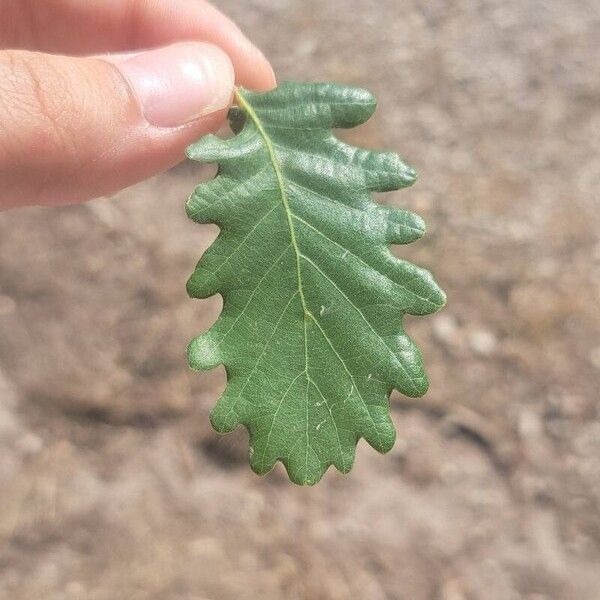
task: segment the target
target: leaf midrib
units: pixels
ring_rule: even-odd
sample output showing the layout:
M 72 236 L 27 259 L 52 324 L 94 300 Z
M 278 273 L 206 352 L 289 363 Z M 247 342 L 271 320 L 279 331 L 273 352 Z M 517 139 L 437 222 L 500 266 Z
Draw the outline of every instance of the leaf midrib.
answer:
M 290 209 L 287 189 L 285 185 L 282 170 L 272 142 L 254 109 L 246 100 L 240 90 L 236 88 L 235 95 L 239 105 L 251 119 L 265 143 L 276 177 L 290 232 L 291 243 L 295 253 L 298 287 L 303 313 L 304 351 L 305 365 L 303 373 L 299 374 L 296 379 L 305 373 L 308 381 L 309 376 L 308 369 L 308 341 L 307 318 L 315 319 L 308 309 L 304 295 L 300 261 L 301 254 L 297 242 L 292 213 Z M 308 481 L 308 455 L 310 444 L 308 425 L 308 382 L 307 380 L 306 399 L 306 438 L 305 481 Z M 275 416 L 270 427 L 274 425 Z M 265 452 L 269 446 L 267 441 Z M 280 404 L 285 400 L 285 394 Z
M 299 293 L 304 313 L 305 322 L 307 316 L 312 317 L 307 306 L 303 290 L 300 259 L 301 255 L 296 238 L 295 228 L 293 222 L 293 215 L 290 208 L 288 195 L 283 176 L 280 163 L 275 151 L 275 149 L 262 123 L 253 108 L 246 100 L 240 90 L 236 89 L 235 96 L 239 105 L 248 115 L 254 124 L 263 139 L 269 155 L 276 177 L 290 232 L 291 243 L 295 253 Z

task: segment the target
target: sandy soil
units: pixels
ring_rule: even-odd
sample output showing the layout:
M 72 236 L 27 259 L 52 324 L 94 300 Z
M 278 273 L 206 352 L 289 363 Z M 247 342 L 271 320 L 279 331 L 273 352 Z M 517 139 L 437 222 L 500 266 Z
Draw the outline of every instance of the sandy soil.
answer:
M 597 600 L 600 596 L 600 88 L 600 15 L 596 0 L 459 0 L 453 1 L 229 0 L 219 3 L 243 25 L 273 59 L 281 79 L 339 80 L 371 88 L 380 98 L 380 109 L 371 122 L 346 136 L 353 143 L 399 150 L 420 172 L 420 181 L 410 190 L 381 196 L 381 201 L 415 210 L 428 221 L 430 235 L 401 254 L 433 269 L 449 296 L 448 308 L 435 317 L 409 320 L 408 329 L 424 350 L 431 382 L 429 395 L 418 401 L 392 397 L 399 442 L 390 454 L 382 457 L 361 442 L 355 469 L 349 477 L 330 471 L 315 489 L 289 485 L 280 467 L 263 479 L 249 472 L 244 431 L 220 438 L 211 431 L 206 415 L 223 384 L 223 371 L 195 375 L 186 369 L 184 350 L 190 338 L 213 322 L 220 301 L 192 302 L 185 297 L 184 281 L 215 230 L 186 221 L 182 203 L 197 181 L 210 175 L 211 169 L 188 164 L 110 199 L 58 210 L 34 209 L 0 215 L 0 597 L 15 600 L 221 600 L 260 599 L 337 600 Z

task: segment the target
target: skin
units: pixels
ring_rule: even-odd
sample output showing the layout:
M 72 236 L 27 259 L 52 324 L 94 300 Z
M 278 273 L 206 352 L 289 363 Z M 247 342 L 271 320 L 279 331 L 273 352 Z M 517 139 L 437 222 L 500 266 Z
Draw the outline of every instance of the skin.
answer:
M 183 159 L 186 146 L 206 133 L 217 130 L 224 122 L 228 107 L 177 127 L 157 127 L 147 121 L 122 74 L 112 63 L 121 54 L 183 42 L 207 42 L 221 49 L 229 58 L 233 66 L 236 84 L 256 90 L 268 90 L 276 84 L 273 71 L 267 60 L 230 19 L 204 0 L 18 0 L 0 0 L 0 178 L 0 209 L 37 204 L 48 205 L 74 203 L 109 194 L 169 168 Z

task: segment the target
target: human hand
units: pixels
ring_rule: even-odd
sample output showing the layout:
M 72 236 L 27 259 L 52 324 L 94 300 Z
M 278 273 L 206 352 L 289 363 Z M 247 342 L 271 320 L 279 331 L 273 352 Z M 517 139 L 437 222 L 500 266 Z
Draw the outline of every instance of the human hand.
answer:
M 183 159 L 186 145 L 223 124 L 236 84 L 263 91 L 276 85 L 273 72 L 266 58 L 247 40 L 235 24 L 205 0 L 7 0 L 0 1 L 0 208 L 39 204 L 50 205 L 73 203 L 109 194 L 166 169 Z

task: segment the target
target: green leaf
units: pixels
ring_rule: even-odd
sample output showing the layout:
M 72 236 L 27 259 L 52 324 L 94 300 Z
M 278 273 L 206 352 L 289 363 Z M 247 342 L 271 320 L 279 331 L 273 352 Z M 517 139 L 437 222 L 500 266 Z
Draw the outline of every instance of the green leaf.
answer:
M 210 369 L 224 363 L 227 373 L 228 385 L 212 412 L 211 421 L 217 431 L 226 434 L 241 424 L 249 430 L 251 466 L 256 473 L 265 474 L 280 459 L 295 484 L 315 484 L 331 464 L 344 473 L 352 469 L 357 441 L 362 437 L 380 453 L 391 450 L 396 435 L 389 413 L 389 395 L 394 388 L 411 397 L 424 394 L 428 385 L 419 351 L 403 330 L 402 314 L 424 315 L 438 310 L 445 302 L 445 296 L 428 272 L 390 254 L 389 243 L 404 244 L 420 238 L 426 229 L 423 220 L 412 213 L 372 203 L 370 192 L 400 189 L 413 183 L 417 174 L 394 153 L 364 150 L 343 143 L 334 136 L 330 128 L 356 126 L 372 116 L 377 102 L 367 90 L 333 84 L 285 83 L 265 94 L 239 89 L 229 118 L 236 136 L 224 141 L 210 134 L 188 148 L 189 158 L 220 163 L 217 178 L 197 188 L 187 203 L 188 216 L 199 223 L 216 223 L 222 232 L 200 261 L 186 286 L 191 297 L 204 298 L 220 293 L 224 301 L 223 311 L 211 329 L 191 342 L 188 353 L 192 369 Z

